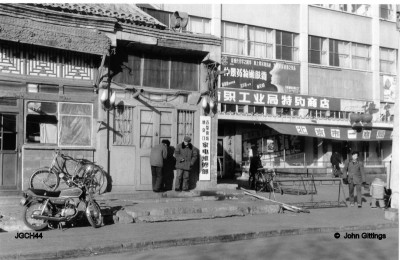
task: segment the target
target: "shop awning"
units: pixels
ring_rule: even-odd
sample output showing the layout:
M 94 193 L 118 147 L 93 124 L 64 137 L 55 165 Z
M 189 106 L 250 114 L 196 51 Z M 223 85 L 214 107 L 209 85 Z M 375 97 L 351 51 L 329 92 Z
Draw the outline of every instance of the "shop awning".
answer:
M 356 141 L 371 141 L 388 140 L 392 140 L 392 130 L 386 129 L 380 129 L 362 130 L 361 132 L 357 132 L 350 127 L 340 126 L 334 126 L 316 125 L 306 124 L 284 123 L 264 123 L 268 126 L 280 133 L 290 135 L 304 136 L 322 138 L 335 140 Z

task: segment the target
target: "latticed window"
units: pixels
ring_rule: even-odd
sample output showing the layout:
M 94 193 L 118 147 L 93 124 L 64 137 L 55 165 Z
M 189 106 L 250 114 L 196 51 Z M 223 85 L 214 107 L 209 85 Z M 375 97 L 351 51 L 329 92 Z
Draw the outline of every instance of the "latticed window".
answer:
M 114 139 L 113 141 L 114 145 L 133 145 L 134 143 L 133 130 L 133 111 L 134 107 L 126 106 L 122 106 L 114 110 Z
M 193 140 L 194 136 L 194 111 L 178 110 L 178 134 L 177 138 L 178 143 L 182 142 L 185 136 L 190 136 Z

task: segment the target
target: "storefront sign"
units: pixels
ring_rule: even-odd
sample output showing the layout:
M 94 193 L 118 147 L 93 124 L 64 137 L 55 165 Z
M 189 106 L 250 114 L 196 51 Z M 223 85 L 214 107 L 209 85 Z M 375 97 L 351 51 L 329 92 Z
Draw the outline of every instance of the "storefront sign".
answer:
M 276 131 L 282 134 L 303 136 L 323 138 L 340 140 L 361 141 L 388 140 L 392 140 L 392 130 L 375 129 L 367 130 L 363 130 L 359 132 L 349 127 L 339 126 L 322 126 L 306 124 L 296 124 L 274 123 L 266 123 L 266 125 L 270 127 Z
M 200 169 L 200 173 L 199 180 L 202 181 L 211 181 L 210 164 L 211 160 L 210 153 L 210 149 L 211 127 L 211 117 L 207 116 L 200 116 Z
M 236 104 L 245 105 L 254 105 L 267 106 L 280 107 L 301 108 L 310 109 L 327 110 L 340 111 L 340 99 L 334 98 L 299 95 L 279 93 L 269 93 L 258 91 L 245 90 L 229 89 L 220 89 L 218 92 L 218 98 L 219 102 L 224 103 Z
M 245 58 L 228 55 L 222 55 L 221 62 L 222 70 L 228 70 L 229 72 L 221 76 L 221 86 L 225 87 L 243 89 L 247 89 L 263 91 L 283 92 L 290 93 L 300 93 L 300 65 L 296 64 L 288 64 L 281 62 L 250 58 Z

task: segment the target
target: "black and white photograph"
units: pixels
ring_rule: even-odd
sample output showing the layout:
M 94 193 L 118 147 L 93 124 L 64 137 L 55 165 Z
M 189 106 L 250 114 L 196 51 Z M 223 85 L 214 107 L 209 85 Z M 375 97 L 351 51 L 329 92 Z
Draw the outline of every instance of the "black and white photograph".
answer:
M 399 137 L 400 95 L 400 4 L 393 1 L 344 4 L 335 0 L 324 2 L 210 0 L 198 1 L 167 0 L 161 1 L 16 1 L 0 0 L 0 259 L 59 259 L 104 260 L 114 259 L 223 260 L 267 259 L 276 260 L 366 259 L 399 260 L 399 197 L 400 141 Z

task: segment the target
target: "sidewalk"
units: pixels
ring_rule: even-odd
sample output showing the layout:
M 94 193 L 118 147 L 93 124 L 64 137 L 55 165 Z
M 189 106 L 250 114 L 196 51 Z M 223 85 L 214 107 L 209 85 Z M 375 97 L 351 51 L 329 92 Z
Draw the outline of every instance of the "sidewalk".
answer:
M 389 221 L 384 219 L 384 211 L 380 209 L 371 209 L 366 207 L 361 209 L 355 208 L 336 208 L 311 210 L 311 213 L 291 213 L 259 215 L 239 217 L 184 221 L 149 223 L 122 224 L 105 226 L 95 229 L 88 227 L 68 229 L 64 231 L 56 230 L 42 232 L 43 239 L 15 239 L 16 232 L 0 233 L 0 259 L 48 259 L 65 258 L 122 252 L 133 252 L 157 248 L 220 242 L 226 242 L 249 239 L 288 235 L 295 235 L 315 233 L 332 233 L 332 237 L 335 232 L 348 232 L 360 230 L 370 230 L 376 233 L 383 233 L 386 228 L 398 228 L 398 223 Z

